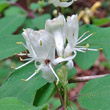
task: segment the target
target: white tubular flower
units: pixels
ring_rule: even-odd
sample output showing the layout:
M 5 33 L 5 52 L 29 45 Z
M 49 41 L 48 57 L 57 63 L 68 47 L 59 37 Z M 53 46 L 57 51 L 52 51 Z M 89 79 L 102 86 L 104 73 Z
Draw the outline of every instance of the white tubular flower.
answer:
M 57 50 L 58 58 L 55 59 L 53 63 L 56 65 L 56 64 L 66 61 L 68 61 L 67 66 L 68 67 L 72 68 L 73 66 L 72 58 L 73 60 L 77 54 L 77 51 L 82 52 L 86 52 L 88 50 L 93 51 L 97 51 L 97 49 L 91 49 L 87 47 L 89 47 L 88 43 L 86 46 L 78 46 L 78 44 L 82 43 L 84 41 L 92 35 L 93 35 L 93 33 L 89 35 L 83 39 L 81 38 L 88 32 L 85 32 L 79 39 L 78 36 L 79 27 L 78 24 L 78 16 L 76 15 L 72 15 L 71 17 L 69 16 L 66 21 L 63 15 L 59 15 L 58 17 L 52 20 L 47 20 L 46 25 L 45 27 L 47 31 L 51 33 L 55 39 L 56 48 Z M 67 46 L 66 44 L 64 48 L 66 37 L 68 41 Z M 74 53 L 72 56 L 72 52 Z
M 93 33 L 89 35 L 83 39 L 82 39 L 86 33 L 87 33 L 89 32 L 85 32 L 79 39 L 78 36 L 79 27 L 78 24 L 78 16 L 76 15 L 72 15 L 72 16 L 67 18 L 67 27 L 66 25 L 67 32 L 66 30 L 68 42 L 66 49 L 65 47 L 65 52 L 64 52 L 66 57 L 68 55 L 72 52 L 76 53 L 77 51 L 82 52 L 86 52 L 87 50 L 94 51 L 98 51 L 98 49 L 92 49 L 88 48 L 89 46 L 89 44 L 88 44 L 85 46 L 78 46 L 78 45 L 87 39 L 91 36 L 93 35 Z
M 57 81 L 59 81 L 59 79 L 55 72 L 54 71 L 52 67 L 52 63 L 55 58 L 55 45 L 54 47 L 55 43 L 54 39 L 51 35 L 51 34 L 44 30 L 36 31 L 35 31 L 31 29 L 25 29 L 22 35 L 23 35 L 23 36 L 26 41 L 26 50 L 27 48 L 29 52 L 28 56 L 31 57 L 26 60 L 30 60 L 27 63 L 15 69 L 18 69 L 33 61 L 35 61 L 35 65 L 37 69 L 30 77 L 23 81 L 27 81 L 29 80 L 34 76 L 41 70 L 42 70 L 42 77 L 49 81 L 50 83 L 53 82 L 55 77 L 57 78 Z M 37 65 L 37 62 L 40 62 L 40 65 Z
M 58 17 L 53 19 L 54 20 L 47 20 L 45 25 L 45 29 L 52 34 L 55 40 L 56 49 L 59 57 L 60 55 L 62 58 L 64 50 L 65 38 L 66 34 L 65 36 L 65 22 L 66 24 L 65 19 L 63 15 L 59 15 Z
M 65 2 L 64 0 L 60 1 L 62 0 L 49 0 L 49 3 L 52 3 L 55 7 L 59 7 L 57 6 L 62 7 L 68 7 L 75 1 L 77 0 L 73 0 L 69 2 Z

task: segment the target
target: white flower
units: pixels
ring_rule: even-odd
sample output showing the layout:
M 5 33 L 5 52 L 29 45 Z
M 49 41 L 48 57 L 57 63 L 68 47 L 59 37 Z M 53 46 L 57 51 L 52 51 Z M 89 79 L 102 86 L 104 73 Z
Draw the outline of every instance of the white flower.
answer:
M 64 0 L 60 1 L 61 0 L 49 0 L 49 3 L 54 3 L 52 4 L 56 7 L 60 6 L 61 7 L 68 7 L 75 1 L 77 0 L 73 0 L 69 2 L 65 2 Z
M 93 33 L 89 35 L 83 39 L 81 38 L 88 32 L 85 32 L 79 39 L 78 36 L 79 27 L 78 24 L 78 16 L 76 15 L 72 15 L 71 17 L 69 16 L 66 21 L 63 15 L 59 15 L 58 17 L 53 19 L 54 20 L 47 20 L 45 25 L 45 29 L 52 34 L 55 40 L 56 47 L 57 51 L 59 57 L 56 59 L 55 59 L 53 63 L 56 64 L 66 61 L 68 61 L 67 66 L 68 67 L 73 67 L 72 59 L 74 59 L 77 54 L 77 51 L 82 52 L 86 52 L 87 50 L 96 51 L 98 50 L 96 49 L 91 49 L 87 47 L 89 47 L 88 43 L 86 46 L 79 46 L 77 45 L 81 43 L 92 35 L 93 35 Z M 66 38 L 68 42 L 66 46 L 65 44 Z M 72 52 L 74 52 L 73 56 L 72 53 Z
M 67 20 L 66 31 L 67 29 L 66 33 L 68 41 L 68 43 L 65 49 L 64 55 L 65 54 L 64 56 L 67 56 L 72 52 L 76 53 L 77 51 L 82 52 L 86 52 L 87 50 L 94 51 L 98 51 L 98 49 L 93 49 L 89 48 L 88 49 L 89 45 L 88 43 L 86 46 L 80 46 L 78 45 L 87 39 L 94 34 L 92 33 L 88 35 L 88 36 L 83 39 L 81 38 L 85 37 L 83 36 L 89 32 L 85 32 L 82 36 L 78 38 L 79 27 L 78 24 L 78 16 L 76 15 L 72 15 L 70 18 L 70 15 L 67 19 Z
M 35 65 L 37 69 L 30 77 L 25 80 L 26 81 L 27 81 L 33 77 L 34 76 L 41 70 L 42 70 L 42 77 L 49 81 L 49 82 L 53 82 L 55 77 L 56 77 L 59 82 L 59 79 L 55 72 L 54 71 L 52 67 L 52 63 L 55 58 L 55 43 L 54 39 L 49 32 L 45 31 L 46 30 L 35 31 L 31 29 L 24 29 L 23 36 L 26 41 L 26 46 L 23 44 L 29 52 L 28 57 L 31 57 L 27 59 L 24 60 L 29 60 L 28 62 L 24 64 L 17 68 L 15 69 L 18 69 L 32 62 L 33 61 L 35 61 Z M 40 65 L 37 65 L 37 62 L 40 62 Z
M 61 15 L 59 16 L 58 17 L 53 19 L 54 20 L 47 20 L 45 25 L 45 29 L 52 34 L 55 40 L 56 49 L 57 49 L 58 56 L 63 56 L 64 51 L 65 37 L 66 36 L 65 33 L 66 29 L 65 31 L 65 24 L 66 26 L 65 22 L 66 24 L 65 19 L 63 15 Z

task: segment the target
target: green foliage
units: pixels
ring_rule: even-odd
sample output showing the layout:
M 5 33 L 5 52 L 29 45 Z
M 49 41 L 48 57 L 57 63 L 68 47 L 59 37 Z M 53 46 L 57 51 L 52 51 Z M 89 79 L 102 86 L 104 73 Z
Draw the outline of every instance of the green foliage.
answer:
M 10 56 L 15 55 L 15 54 L 20 52 L 26 49 L 21 45 L 16 44 L 16 42 L 20 42 L 24 41 L 23 37 L 20 35 L 10 35 L 8 36 L 0 36 L 0 47 L 2 47 L 0 53 L 0 60 L 1 60 Z
M 110 18 L 104 18 L 100 19 L 93 19 L 93 24 L 99 26 L 110 22 Z
M 54 84 L 52 83 L 53 84 L 48 83 L 45 85 L 37 91 L 35 98 L 34 105 L 36 106 L 40 106 L 46 103 L 48 103 L 49 99 L 51 98 L 52 94 L 55 90 L 54 89 Z
M 31 20 L 33 21 L 32 22 L 37 29 L 44 29 L 45 28 L 45 24 L 46 20 L 51 18 L 50 14 L 45 14 L 41 16 L 36 16 L 36 18 Z
M 9 6 L 9 4 L 3 3 L 4 4 L 0 4 L 0 12 L 4 12 L 2 11 Z
M 29 77 L 35 70 L 35 68 L 33 64 L 30 64 L 26 66 L 13 72 L 6 82 L 4 83 L 0 89 L 0 94 L 3 94 L 1 95 L 0 96 L 0 100 L 1 98 L 10 97 L 16 97 L 23 100 L 28 103 L 31 103 L 32 104 L 34 100 L 35 95 L 37 90 L 44 86 L 47 82 L 47 81 L 42 78 L 40 73 L 36 74 L 36 76 L 32 78 L 32 79 L 27 82 L 21 81 L 21 79 L 25 79 Z
M 12 6 L 10 7 L 6 10 L 5 9 L 4 15 L 7 16 L 22 15 L 26 15 L 27 14 L 26 11 L 25 11 L 22 9 L 16 6 Z
M 17 16 L 8 16 L 1 19 L 0 20 L 0 37 L 4 35 L 8 35 L 12 34 L 24 23 L 25 17 L 26 16 L 22 16 L 18 15 L 19 16 L 15 15 Z
M 110 75 L 109 75 L 107 76 L 106 76 L 102 78 L 95 79 L 90 81 L 84 86 L 79 95 L 78 100 L 79 102 L 82 106 L 83 107 L 89 110 L 109 110 L 110 108 Z
M 0 0 L 0 4 L 5 3 L 14 3 L 19 0 Z
M 41 109 L 33 106 L 32 106 L 25 102 L 16 98 L 4 98 L 0 100 L 0 109 L 3 110 L 8 110 L 6 109 L 11 110 L 39 110 Z

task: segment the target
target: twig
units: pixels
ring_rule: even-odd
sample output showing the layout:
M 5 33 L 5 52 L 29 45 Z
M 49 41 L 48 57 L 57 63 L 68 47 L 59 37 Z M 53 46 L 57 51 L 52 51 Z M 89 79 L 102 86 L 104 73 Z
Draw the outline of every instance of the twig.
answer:
M 59 97 L 61 102 L 61 106 L 63 106 L 64 102 L 63 103 L 63 99 L 59 90 L 56 84 L 56 82 L 54 82 L 55 87 Z
M 107 74 L 105 75 L 98 75 L 90 76 L 78 77 L 75 78 L 70 80 L 69 83 L 73 83 L 84 82 L 94 79 L 103 77 L 107 75 L 109 74 Z

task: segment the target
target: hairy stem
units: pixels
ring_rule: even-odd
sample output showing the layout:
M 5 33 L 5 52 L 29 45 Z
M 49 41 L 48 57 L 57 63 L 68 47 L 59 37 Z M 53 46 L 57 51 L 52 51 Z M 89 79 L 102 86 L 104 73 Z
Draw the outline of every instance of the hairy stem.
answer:
M 56 84 L 56 82 L 54 82 L 55 87 L 59 97 L 60 98 L 61 106 L 63 106 L 63 103 L 64 105 L 63 99 L 59 90 Z
M 99 75 L 89 76 L 81 77 L 77 77 L 73 79 L 70 80 L 69 83 L 73 83 L 84 82 L 94 79 L 103 77 L 107 75 L 109 74 L 107 74 L 105 75 Z

